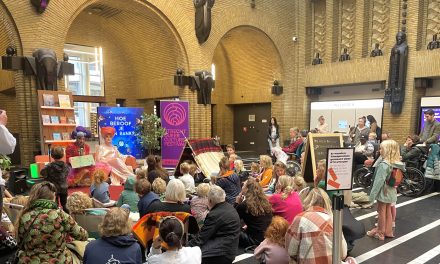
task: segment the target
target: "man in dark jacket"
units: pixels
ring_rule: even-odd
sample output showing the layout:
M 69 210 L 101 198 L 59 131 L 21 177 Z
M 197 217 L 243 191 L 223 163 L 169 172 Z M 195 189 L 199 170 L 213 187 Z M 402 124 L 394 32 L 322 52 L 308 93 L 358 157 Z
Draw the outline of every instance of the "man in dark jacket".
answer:
M 189 246 L 200 246 L 202 253 L 202 264 L 231 264 L 235 258 L 238 248 L 240 229 L 240 218 L 233 206 L 225 201 L 225 193 L 222 188 L 216 186 L 212 186 L 208 194 L 208 198 L 210 211 L 206 217 L 202 229 L 197 237 L 189 241 Z
M 54 148 L 51 152 L 51 156 L 54 160 L 53 162 L 49 163 L 46 167 L 41 170 L 41 174 L 44 179 L 52 183 L 56 186 L 57 190 L 57 196 L 56 200 L 59 201 L 63 209 L 66 213 L 70 213 L 69 212 L 66 206 L 67 201 L 68 191 L 67 177 L 69 173 L 69 168 L 65 162 L 61 160 L 64 156 L 64 149 L 58 146 Z
M 437 143 L 439 138 L 440 132 L 440 122 L 438 122 L 435 118 L 435 112 L 431 109 L 426 110 L 424 113 L 425 120 L 424 127 L 420 133 L 420 141 L 426 145 L 435 144 Z

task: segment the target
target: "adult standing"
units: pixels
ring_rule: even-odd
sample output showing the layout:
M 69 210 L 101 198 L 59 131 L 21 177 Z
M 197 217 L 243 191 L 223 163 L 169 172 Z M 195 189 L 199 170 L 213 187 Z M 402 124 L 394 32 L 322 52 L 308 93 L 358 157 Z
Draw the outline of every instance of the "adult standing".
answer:
M 197 237 L 189 241 L 189 247 L 200 246 L 202 253 L 202 264 L 231 264 L 236 256 L 239 242 L 240 226 L 240 218 L 233 206 L 225 201 L 226 194 L 223 189 L 218 186 L 212 186 L 208 194 L 208 202 L 210 210 L 205 219 L 203 227 Z
M 0 111 L 0 154 L 3 154 L 8 155 L 13 153 L 15 149 L 16 144 L 16 140 L 6 127 L 6 126 L 8 119 L 6 112 L 7 111 L 1 110 Z M 0 199 L 0 214 L 1 216 L 3 205 L 3 199 Z M 0 188 L 0 198 L 3 197 L 3 190 L 4 189 Z M 4 181 L 2 177 L 2 172 L 0 169 L 0 181 Z M 4 182 L 3 185 L 5 184 Z
M 275 117 L 272 117 L 270 123 L 268 127 L 268 137 L 269 149 L 272 153 L 272 148 L 275 147 L 280 147 L 279 140 L 280 135 L 279 130 L 279 126 Z
M 440 133 L 440 122 L 438 122 L 435 118 L 435 113 L 432 109 L 428 109 L 428 110 L 424 112 L 425 121 L 423 130 L 420 133 L 420 140 L 426 145 L 434 144 L 438 142 L 438 140 Z
M 329 133 L 329 127 L 327 123 L 326 124 L 324 116 L 321 115 L 318 119 L 319 124 L 318 122 L 316 129 L 315 127 L 315 129 L 317 132 L 322 134 L 325 133 Z
M 381 139 L 382 131 L 381 127 L 378 126 L 376 119 L 372 115 L 368 115 L 367 117 L 368 123 L 369 121 L 370 133 L 376 133 L 377 137 L 376 139 L 380 141 Z

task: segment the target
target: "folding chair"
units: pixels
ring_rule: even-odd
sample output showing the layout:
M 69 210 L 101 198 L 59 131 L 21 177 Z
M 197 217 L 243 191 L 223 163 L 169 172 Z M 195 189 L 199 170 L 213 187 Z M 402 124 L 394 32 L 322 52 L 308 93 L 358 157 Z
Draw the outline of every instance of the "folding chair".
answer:
M 102 215 L 94 215 L 86 213 L 89 211 L 96 210 L 103 210 L 108 211 L 108 209 L 104 208 L 91 208 L 89 209 L 85 209 L 85 214 L 73 214 L 72 216 L 78 224 L 86 230 L 88 231 L 89 237 L 97 239 L 100 238 L 99 227 L 99 226 L 102 222 L 106 214 Z
M 24 206 L 16 204 L 8 203 L 3 203 L 3 208 L 5 212 L 8 216 L 11 222 L 11 223 L 15 224 L 18 220 L 18 219 L 22 212 L 24 208 Z

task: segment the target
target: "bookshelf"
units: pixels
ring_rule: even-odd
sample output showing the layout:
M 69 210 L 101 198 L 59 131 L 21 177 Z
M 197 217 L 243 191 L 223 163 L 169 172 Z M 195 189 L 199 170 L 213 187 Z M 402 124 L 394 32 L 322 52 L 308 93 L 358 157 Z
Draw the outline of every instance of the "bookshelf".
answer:
M 65 147 L 76 141 L 70 139 L 70 134 L 76 127 L 73 103 L 73 97 L 70 92 L 60 91 L 38 90 L 38 101 L 39 111 L 41 146 L 42 154 L 48 154 L 48 144 L 63 146 Z

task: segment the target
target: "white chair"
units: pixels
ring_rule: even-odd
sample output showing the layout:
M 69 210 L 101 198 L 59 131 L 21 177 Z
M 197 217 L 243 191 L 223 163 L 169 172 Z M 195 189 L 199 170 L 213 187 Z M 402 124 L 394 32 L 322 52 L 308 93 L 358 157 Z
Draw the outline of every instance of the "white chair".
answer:
M 116 205 L 116 201 L 110 200 L 111 201 L 107 203 L 103 203 L 98 200 L 94 198 L 92 198 L 93 202 L 93 206 L 96 208 L 105 208 L 114 207 Z
M 104 208 L 90 208 L 83 210 L 86 212 L 83 214 L 73 214 L 72 216 L 79 225 L 85 229 L 89 233 L 89 237 L 95 238 L 99 238 L 100 237 L 99 230 L 99 226 L 102 222 L 105 216 L 105 214 L 101 215 L 96 215 L 88 214 L 88 212 L 98 210 L 107 211 L 110 209 Z

